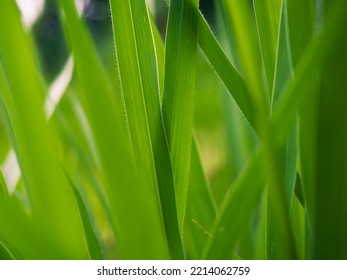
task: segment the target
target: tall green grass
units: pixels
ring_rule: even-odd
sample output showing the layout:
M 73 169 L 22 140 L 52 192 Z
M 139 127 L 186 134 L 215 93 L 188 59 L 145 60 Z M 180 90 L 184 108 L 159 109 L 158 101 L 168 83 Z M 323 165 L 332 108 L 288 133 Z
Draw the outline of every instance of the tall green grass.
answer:
M 347 259 L 347 130 L 346 92 L 347 38 L 343 28 L 347 25 L 347 2 L 343 0 L 326 1 L 320 0 L 301 1 L 293 0 L 215 1 L 215 21 L 212 29 L 199 10 L 198 0 L 155 1 L 157 8 L 169 5 L 165 35 L 145 0 L 109 0 L 111 48 L 106 47 L 106 54 L 98 49 L 84 18 L 80 16 L 73 1 L 57 0 L 56 5 L 66 44 L 73 59 L 73 74 L 66 71 L 67 80 L 59 95 L 52 100 L 52 88 L 48 84 L 49 77 L 41 66 L 40 53 L 31 29 L 25 28 L 14 0 L 4 0 L 0 12 L 0 159 L 3 163 L 0 171 L 0 259 Z M 111 69 L 105 63 L 103 57 L 113 58 Z

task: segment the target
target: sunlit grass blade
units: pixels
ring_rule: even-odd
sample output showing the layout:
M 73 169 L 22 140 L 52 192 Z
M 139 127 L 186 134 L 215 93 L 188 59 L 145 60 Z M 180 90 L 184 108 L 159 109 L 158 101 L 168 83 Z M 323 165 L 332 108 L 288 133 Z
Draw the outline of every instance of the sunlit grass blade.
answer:
M 184 232 L 183 236 L 183 240 L 185 240 L 185 251 L 188 259 L 200 259 L 203 247 L 208 237 L 209 239 L 209 231 L 216 216 L 216 211 L 213 198 L 211 192 L 210 187 L 205 176 L 201 163 L 195 137 L 193 137 L 189 181 L 189 186 L 188 190 Z M 152 28 L 155 40 L 155 45 L 157 52 L 158 68 L 159 76 L 164 78 L 164 45 L 162 40 L 155 25 L 152 22 Z M 160 78 L 160 88 L 162 82 Z
M 153 17 L 150 17 L 151 21 L 151 28 L 153 35 L 155 46 L 157 62 L 158 72 L 159 82 L 160 100 L 160 104 L 162 104 L 163 98 L 164 84 L 165 58 L 165 47 L 160 33 L 153 19 Z
M 279 33 L 281 20 L 282 8 L 282 0 L 253 0 L 253 2 L 256 20 L 259 39 L 260 41 L 262 56 L 267 78 L 268 91 L 272 96 L 272 91 L 275 74 L 275 70 L 277 57 L 278 44 L 279 40 Z
M 256 28 L 254 20 L 251 16 L 251 8 L 250 4 L 243 1 L 229 1 L 223 0 L 221 3 L 223 8 L 226 10 L 226 19 L 230 25 L 235 35 L 237 52 L 239 53 L 242 72 L 250 94 L 251 108 L 258 117 L 256 127 L 262 127 L 269 112 L 269 102 L 270 100 L 268 96 L 263 75 L 264 69 L 261 58 L 260 48 L 258 42 L 258 37 L 256 32 Z
M 8 199 L 9 197 L 8 189 L 7 188 L 3 174 L 2 170 L 0 168 L 0 197 L 2 197 L 4 199 Z
M 3 1 L 3 7 L 0 12 L 0 53 L 9 88 L 9 91 L 2 92 L 2 96 L 9 109 L 9 114 L 17 144 L 17 155 L 20 159 L 21 170 L 24 175 L 26 185 L 30 191 L 30 197 L 34 219 L 40 224 L 41 230 L 56 241 L 54 246 L 63 248 L 57 256 L 61 258 L 84 258 L 84 246 L 82 236 L 82 228 L 79 222 L 78 211 L 67 183 L 57 161 L 57 142 L 45 121 L 43 110 L 44 89 L 41 78 L 34 63 L 33 52 L 28 38 L 21 25 L 17 8 L 13 1 Z M 18 68 L 19 64 L 23 74 L 18 76 Z M 30 99 L 27 98 L 30 91 Z
M 180 230 L 182 233 L 184 220 L 186 201 L 188 188 L 192 138 L 193 112 L 197 60 L 198 34 L 197 10 L 198 0 L 172 0 L 170 4 L 168 22 L 165 45 L 165 67 L 164 88 L 163 109 L 165 120 L 165 126 L 169 144 L 174 174 L 176 203 Z
M 214 69 L 230 93 L 240 109 L 243 114 L 253 127 L 255 126 L 254 114 L 252 110 L 249 91 L 243 79 L 235 68 L 230 62 L 227 57 L 224 53 L 218 42 L 214 36 L 210 28 L 200 12 L 199 13 L 198 17 L 199 29 L 199 34 L 198 38 L 199 45 Z
M 146 188 L 148 181 L 139 182 L 133 159 L 126 138 L 124 127 L 121 121 L 121 110 L 116 101 L 114 93 L 96 53 L 82 20 L 78 18 L 77 12 L 73 2 L 67 1 L 60 1 L 66 28 L 75 61 L 80 88 L 80 96 L 90 123 L 97 149 L 97 153 L 100 160 L 102 173 L 106 181 L 106 188 L 110 202 L 110 207 L 114 217 L 113 226 L 116 233 L 116 239 L 123 258 L 130 259 L 159 259 L 168 257 L 165 233 L 162 223 L 159 202 L 153 189 Z M 138 251 L 140 247 L 144 249 Z
M 145 1 L 126 0 L 119 3 L 111 0 L 111 7 L 118 66 L 129 126 L 130 134 L 140 176 L 151 189 L 147 190 L 158 204 L 158 209 L 162 209 L 163 218 L 171 259 L 183 258 L 183 251 L 180 237 L 176 206 L 174 191 L 174 179 L 165 132 L 159 97 L 159 80 L 153 34 L 151 29 L 150 20 Z

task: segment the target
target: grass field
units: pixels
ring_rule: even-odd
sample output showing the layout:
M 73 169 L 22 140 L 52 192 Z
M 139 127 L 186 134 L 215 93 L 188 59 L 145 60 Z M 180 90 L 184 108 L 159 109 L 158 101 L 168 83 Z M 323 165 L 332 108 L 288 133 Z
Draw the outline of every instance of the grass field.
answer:
M 26 17 L 29 7 L 17 6 L 15 0 L 2 0 L 0 17 L 0 259 L 347 259 L 347 33 L 347 0 L 231 0 L 201 1 L 195 0 L 147 1 L 143 0 L 75 1 L 47 1 L 35 17 Z

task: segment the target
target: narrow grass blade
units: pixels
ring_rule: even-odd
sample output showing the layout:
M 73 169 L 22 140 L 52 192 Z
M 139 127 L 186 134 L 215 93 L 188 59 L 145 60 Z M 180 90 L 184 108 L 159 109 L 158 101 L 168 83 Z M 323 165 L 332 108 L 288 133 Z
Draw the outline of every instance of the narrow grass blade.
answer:
M 278 47 L 279 39 L 279 34 L 281 20 L 282 8 L 282 0 L 253 0 L 255 14 L 259 38 L 261 47 L 263 61 L 266 73 L 268 88 L 269 93 L 272 94 L 273 83 L 274 81 Z
M 66 175 L 72 189 L 78 206 L 81 219 L 83 225 L 85 238 L 87 245 L 90 259 L 93 260 L 100 260 L 104 259 L 104 257 L 101 245 L 98 239 L 94 229 L 86 206 L 79 191 L 70 178 L 66 172 Z
M 306 235 L 305 220 L 306 216 L 305 209 L 296 196 L 294 196 L 292 206 L 291 217 L 291 221 L 293 229 L 294 237 L 296 246 L 296 250 L 298 253 L 298 258 L 301 259 L 305 259 L 306 252 L 306 248 L 305 244 L 306 240 Z
M 15 257 L 14 256 L 10 251 L 1 240 L 0 242 L 0 260 L 15 260 Z
M 155 46 L 157 62 L 158 70 L 159 81 L 160 99 L 160 104 L 162 105 L 163 98 L 164 84 L 165 60 L 164 62 L 165 56 L 165 49 L 161 35 L 153 19 L 153 17 L 150 17 L 151 28 L 153 35 Z
M 175 188 L 175 193 L 177 206 L 178 220 L 181 233 L 183 230 L 183 226 L 188 188 L 192 138 L 193 112 L 195 85 L 196 71 L 198 27 L 197 16 L 197 12 L 198 0 L 172 0 L 170 3 L 168 23 L 166 36 L 164 92 L 163 109 L 165 120 L 165 126 L 168 138 L 174 174 Z
M 159 98 L 159 88 L 158 73 L 154 43 L 150 20 L 145 1 L 138 1 L 130 0 L 118 5 L 112 0 L 111 4 L 115 41 L 119 71 L 129 124 L 131 138 L 133 145 L 134 152 L 138 160 L 138 166 L 140 174 L 152 188 L 151 193 L 159 193 L 164 222 L 171 258 L 183 258 L 183 251 L 179 233 L 177 213 L 174 192 L 174 182 L 168 146 L 165 133 Z M 129 27 L 124 30 L 124 26 Z
M 162 223 L 159 202 L 156 192 L 148 183 L 146 176 L 144 182 L 140 183 L 138 173 L 126 139 L 126 133 L 124 127 L 121 123 L 121 110 L 115 100 L 115 96 L 106 74 L 99 60 L 82 20 L 78 16 L 73 1 L 59 1 L 62 13 L 75 61 L 80 88 L 80 96 L 88 118 L 96 145 L 98 158 L 99 158 L 103 175 L 106 181 L 106 188 L 110 201 L 110 206 L 114 219 L 113 227 L 115 231 L 118 244 L 123 258 L 128 259 L 167 259 L 168 255 L 165 232 Z M 125 4 L 122 3 L 117 10 L 120 14 Z M 128 81 L 133 81 L 132 74 L 127 77 Z M 145 150 L 135 154 L 139 156 L 143 154 Z M 130 38 L 128 34 L 123 38 Z M 128 48 L 127 44 L 122 46 Z M 131 16 L 127 17 L 129 21 Z
M 211 228 L 212 224 L 216 217 L 216 211 L 211 191 L 203 170 L 195 137 L 193 136 L 190 172 L 185 221 L 185 226 L 183 236 L 183 240 L 185 240 L 185 251 L 188 259 L 200 259 L 201 257 L 203 247 L 210 235 L 209 231 Z M 155 41 L 155 46 L 157 51 L 158 67 L 159 76 L 164 78 L 164 45 L 162 40 L 155 25 L 152 25 Z M 160 84 L 161 86 L 162 81 L 160 79 Z
M 9 197 L 8 189 L 7 188 L 3 174 L 2 170 L 0 168 L 0 197 L 2 197 L 4 199 L 8 199 Z
M 200 11 L 198 16 L 199 30 L 199 45 L 208 60 L 230 93 L 237 104 L 242 113 L 252 126 L 255 127 L 254 113 L 252 111 L 251 103 L 250 98 L 250 94 L 246 85 L 243 79 L 235 68 L 230 62 L 217 41 L 206 21 L 203 17 Z
M 263 78 L 264 69 L 261 58 L 260 48 L 258 42 L 258 37 L 256 33 L 256 29 L 254 20 L 251 16 L 251 8 L 250 4 L 243 1 L 229 1 L 223 0 L 221 3 L 223 8 L 226 10 L 226 19 L 235 33 L 236 43 L 237 50 L 240 56 L 240 61 L 245 80 L 250 94 L 251 108 L 257 118 L 257 122 L 256 127 L 262 129 L 269 112 L 269 102 L 270 100 L 267 93 L 266 83 Z

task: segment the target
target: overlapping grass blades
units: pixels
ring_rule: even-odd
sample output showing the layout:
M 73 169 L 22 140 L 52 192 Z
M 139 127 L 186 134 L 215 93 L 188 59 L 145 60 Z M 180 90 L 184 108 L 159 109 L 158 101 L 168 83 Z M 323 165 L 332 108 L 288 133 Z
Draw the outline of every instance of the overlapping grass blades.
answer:
M 36 226 L 40 226 L 41 230 L 56 239 L 55 244 L 51 246 L 56 250 L 56 257 L 69 258 L 83 258 L 83 235 L 78 216 L 78 212 L 67 182 L 58 164 L 55 145 L 56 140 L 45 121 L 43 110 L 43 99 L 45 95 L 45 90 L 40 76 L 34 64 L 32 46 L 21 25 L 19 14 L 13 1 L 4 1 L 1 11 L 0 46 L 3 67 L 5 72 L 8 89 L 2 90 L 2 98 L 7 111 L 14 138 L 17 156 L 29 194 L 31 207 L 33 211 Z M 18 66 L 24 74 L 18 76 Z M 53 257 L 52 252 L 47 251 L 47 256 Z M 33 252 L 27 252 L 30 256 Z M 63 249 L 66 245 L 68 249 Z M 6 26 L 10 26 L 9 30 Z
M 123 256 L 132 259 L 153 258 L 167 258 L 166 238 L 163 230 L 161 216 L 155 190 L 145 178 L 142 172 L 136 172 L 132 154 L 126 141 L 124 126 L 120 121 L 120 105 L 116 103 L 116 97 L 93 47 L 90 39 L 81 21 L 78 17 L 77 11 L 72 2 L 66 1 L 60 1 L 66 26 L 75 59 L 81 93 L 96 144 L 103 174 L 107 183 L 106 187 L 111 210 L 114 215 L 113 225 L 117 238 L 120 242 L 120 249 Z M 128 201 L 133 201 L 138 208 L 133 209 Z M 138 155 L 145 152 L 134 148 Z M 141 251 L 136 248 L 147 246 L 145 250 Z M 145 158 L 149 155 L 144 154 Z
M 113 23 L 118 66 L 129 126 L 133 149 L 138 159 L 137 165 L 140 175 L 151 188 L 147 190 L 157 198 L 158 208 L 162 210 L 166 236 L 171 258 L 183 258 L 183 251 L 179 232 L 174 189 L 174 181 L 168 146 L 164 126 L 160 103 L 157 61 L 152 30 L 150 26 L 150 20 L 145 1 L 123 1 L 120 6 L 111 0 L 111 6 L 113 17 Z
M 16 153 L 22 176 L 17 189 L 11 195 L 0 171 L 0 259 L 67 259 L 82 258 L 101 259 L 111 257 L 127 259 L 233 259 L 255 258 L 270 259 L 316 258 L 341 259 L 347 258 L 346 189 L 346 101 L 343 92 L 346 88 L 347 41 L 343 29 L 346 24 L 347 1 L 341 0 L 328 2 L 314 1 L 223 0 L 219 2 L 223 12 L 217 13 L 218 24 L 226 29 L 215 35 L 199 10 L 197 0 L 170 0 L 165 44 L 144 0 L 110 0 L 113 38 L 118 77 L 104 67 L 83 18 L 79 16 L 73 1 L 59 0 L 57 4 L 65 31 L 65 38 L 74 59 L 75 75 L 72 84 L 50 122 L 45 118 L 44 107 L 47 91 L 44 84 L 45 74 L 38 69 L 34 44 L 22 26 L 14 1 L 4 0 L 0 15 L 0 109 L 8 140 Z M 219 159 L 217 174 L 203 168 L 209 159 L 199 137 L 207 132 L 194 123 L 194 107 L 199 97 L 194 85 L 199 81 L 198 46 L 218 78 L 225 85 L 217 125 L 226 138 L 221 149 L 226 156 Z M 215 176 L 228 171 L 215 185 Z M 213 92 L 210 97 L 220 100 L 220 95 Z M 118 78 L 121 88 L 114 88 Z M 242 133 L 238 135 L 238 126 L 242 126 Z

